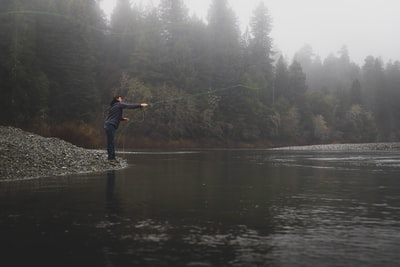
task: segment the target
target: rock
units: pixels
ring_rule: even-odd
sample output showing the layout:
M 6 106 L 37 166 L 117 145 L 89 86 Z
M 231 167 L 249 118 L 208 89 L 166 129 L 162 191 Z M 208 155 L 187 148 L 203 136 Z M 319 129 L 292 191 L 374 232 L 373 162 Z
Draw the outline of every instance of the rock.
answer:
M 85 149 L 74 145 L 58 138 L 47 138 L 23 131 L 17 128 L 0 126 L 0 180 L 8 180 L 58 176 L 79 173 L 99 172 L 114 169 L 120 169 L 126 167 L 127 163 L 124 159 L 118 158 L 118 162 L 110 163 L 107 159 L 107 155 L 106 151 Z

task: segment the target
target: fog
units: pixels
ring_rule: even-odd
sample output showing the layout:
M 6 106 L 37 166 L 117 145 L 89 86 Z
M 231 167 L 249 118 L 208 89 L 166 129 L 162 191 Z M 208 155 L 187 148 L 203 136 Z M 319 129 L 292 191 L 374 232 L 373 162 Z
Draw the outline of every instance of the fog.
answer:
M 367 56 L 381 57 L 383 61 L 400 60 L 400 27 L 400 17 L 398 13 L 400 2 L 396 0 L 387 0 L 383 1 L 375 0 L 338 0 L 334 1 L 328 0 L 263 0 L 269 10 L 273 23 L 273 28 L 271 33 L 276 49 L 281 51 L 287 58 L 292 58 L 295 52 L 305 45 L 311 45 L 313 51 L 323 59 L 332 53 L 336 54 L 342 46 L 346 46 L 352 61 L 362 65 Z M 243 31 L 248 24 L 249 19 L 260 0 L 227 0 L 237 16 Z M 211 0 L 184 0 L 185 5 L 189 8 L 190 14 L 198 16 L 206 21 Z M 132 4 L 138 4 L 145 8 L 158 5 L 159 0 L 132 0 Z M 102 6 L 106 13 L 110 15 L 116 0 L 102 0 Z
M 374 0 L 339 2 L 324 4 L 319 1 L 264 0 L 269 12 L 257 5 L 260 0 L 238 1 L 228 0 L 186 1 L 189 12 L 182 12 L 182 2 L 178 2 L 140 1 L 130 8 L 131 0 L 123 0 L 108 25 L 104 22 L 104 14 L 95 1 L 17 0 L 3 2 L 0 45 L 5 53 L 0 53 L 0 70 L 5 78 L 0 80 L 0 102 L 5 112 L 0 113 L 0 125 L 19 125 L 87 147 L 98 148 L 105 144 L 101 125 L 112 95 L 122 95 L 127 102 L 143 102 L 151 104 L 148 114 L 136 112 L 130 121 L 136 125 L 125 132 L 127 146 L 201 147 L 209 144 L 214 147 L 259 146 L 272 146 L 293 144 L 382 142 L 398 142 L 400 138 L 400 71 L 398 31 L 397 4 L 388 0 L 382 5 Z M 249 28 L 255 33 L 240 41 L 237 25 L 244 31 L 249 23 L 249 17 L 259 24 Z M 115 3 L 103 0 L 102 4 L 109 17 Z M 187 14 L 199 17 L 202 21 L 194 17 L 184 21 Z M 286 57 L 281 57 L 275 53 L 279 48 Z M 210 27 L 207 27 L 207 14 L 210 13 Z M 232 8 L 238 19 L 234 18 L 228 8 Z M 314 58 L 310 52 L 318 55 L 320 59 Z M 292 60 L 295 51 L 300 53 Z M 273 22 L 271 26 L 267 12 Z M 253 10 L 260 12 L 256 17 Z

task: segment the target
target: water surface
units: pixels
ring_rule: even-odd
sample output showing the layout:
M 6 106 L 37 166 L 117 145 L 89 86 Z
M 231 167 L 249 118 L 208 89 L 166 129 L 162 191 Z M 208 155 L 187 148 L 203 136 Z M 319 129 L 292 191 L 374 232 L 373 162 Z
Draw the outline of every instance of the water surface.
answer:
M 256 150 L 212 150 L 208 151 L 136 152 L 122 154 L 131 163 L 127 169 L 87 175 L 79 175 L 22 181 L 0 182 L 0 229 L 2 260 L 5 266 L 124 266 L 398 266 L 400 262 L 400 152 L 350 152 L 286 151 Z

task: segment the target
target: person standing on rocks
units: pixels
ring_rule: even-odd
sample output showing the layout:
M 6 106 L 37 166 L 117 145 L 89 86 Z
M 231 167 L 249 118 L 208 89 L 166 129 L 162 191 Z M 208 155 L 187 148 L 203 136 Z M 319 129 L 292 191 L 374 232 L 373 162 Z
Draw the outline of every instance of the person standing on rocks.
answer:
M 118 128 L 121 121 L 128 121 L 129 119 L 123 116 L 123 109 L 131 109 L 144 108 L 149 105 L 146 103 L 134 104 L 130 104 L 124 103 L 121 96 L 115 96 L 111 102 L 107 117 L 104 124 L 104 127 L 107 139 L 107 144 L 108 160 L 115 161 L 115 149 L 114 142 L 115 132 Z

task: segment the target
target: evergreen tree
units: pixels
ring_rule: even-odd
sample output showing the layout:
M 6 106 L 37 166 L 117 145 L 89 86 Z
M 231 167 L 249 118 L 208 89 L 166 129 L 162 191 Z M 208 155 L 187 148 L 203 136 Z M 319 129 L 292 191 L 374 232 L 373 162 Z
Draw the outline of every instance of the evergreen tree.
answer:
M 397 115 L 400 114 L 400 105 L 398 104 L 400 101 L 400 64 L 399 60 L 394 62 L 389 62 L 386 67 L 385 73 L 390 101 L 390 107 L 389 105 L 392 121 L 392 131 L 390 136 L 390 140 L 394 141 L 398 141 L 400 138 L 400 117 Z
M 362 89 L 360 81 L 358 79 L 353 81 L 350 91 L 350 95 L 349 100 L 352 105 L 355 104 L 361 105 L 362 103 Z
M 211 83 L 211 87 L 220 88 L 234 84 L 239 83 L 241 75 L 240 70 L 240 57 L 241 53 L 240 46 L 240 31 L 237 23 L 237 19 L 232 9 L 231 10 L 228 6 L 227 0 L 213 0 L 210 7 L 208 15 L 208 25 L 210 36 L 211 46 L 209 52 L 211 56 L 211 64 L 210 75 L 212 78 Z
M 289 68 L 289 74 L 288 95 L 286 96 L 289 101 L 297 110 L 300 119 L 299 126 L 302 132 L 296 136 L 299 138 L 304 138 L 306 139 L 311 138 L 313 130 L 312 114 L 310 110 L 307 102 L 306 93 L 307 92 L 306 77 L 302 70 L 301 66 L 297 61 L 293 61 Z
M 161 57 L 162 70 L 166 82 L 176 85 L 180 88 L 185 89 L 190 86 L 195 77 L 196 73 L 193 61 L 192 51 L 195 40 L 191 38 L 188 11 L 182 0 L 162 0 L 160 4 L 160 19 L 162 27 L 163 42 L 165 51 L 163 57 Z
M 72 0 L 68 2 L 57 2 L 56 10 L 51 11 L 56 14 L 60 14 L 64 17 L 54 17 L 42 23 L 41 47 L 39 52 L 46 63 L 46 71 L 52 78 L 53 82 L 51 85 L 51 113 L 54 119 L 59 121 L 76 120 L 88 121 L 98 109 L 99 101 L 99 95 L 95 81 L 96 77 L 96 53 L 95 44 L 100 42 L 97 33 L 94 29 L 101 26 L 96 23 L 98 14 L 96 10 L 95 0 L 87 1 Z
M 390 96 L 385 80 L 385 76 L 384 72 L 383 63 L 381 59 L 370 56 L 366 58 L 365 63 L 363 67 L 363 86 L 365 93 L 364 93 L 366 100 L 366 106 L 367 110 L 371 110 L 374 115 L 378 129 L 378 141 L 384 141 L 389 140 L 391 131 L 392 123 L 393 119 L 390 112 Z
M 289 91 L 288 93 L 289 87 L 289 78 L 288 67 L 283 56 L 280 56 L 280 57 L 277 62 L 276 66 L 274 83 L 273 94 L 273 103 L 277 99 L 281 97 L 285 97 L 286 99 L 289 95 Z
M 208 15 L 208 30 L 210 38 L 210 47 L 208 52 L 210 61 L 210 68 L 208 74 L 210 78 L 210 87 L 213 89 L 224 89 L 220 95 L 221 97 L 218 103 L 218 110 L 219 116 L 218 120 L 221 121 L 223 130 L 226 137 L 236 138 L 240 135 L 238 130 L 241 122 L 236 117 L 242 109 L 238 110 L 238 104 L 245 99 L 241 98 L 242 89 L 234 86 L 241 83 L 242 77 L 241 60 L 240 33 L 237 23 L 236 17 L 232 9 L 228 7 L 228 0 L 212 0 Z
M 160 17 L 162 22 L 163 30 L 162 32 L 167 44 L 168 45 L 172 45 L 181 37 L 186 33 L 185 25 L 187 24 L 188 18 L 188 8 L 184 5 L 183 0 L 161 0 L 159 9 Z
M 165 81 L 165 77 L 162 73 L 162 59 L 166 53 L 166 49 L 164 43 L 164 39 L 162 35 L 162 22 L 161 22 L 156 9 L 152 9 L 149 13 L 140 20 L 140 30 L 137 32 L 138 36 L 137 45 L 131 58 L 130 67 L 130 73 L 135 77 L 146 83 L 161 84 Z
M 265 86 L 271 82 L 273 69 L 272 62 L 272 40 L 270 36 L 271 30 L 272 28 L 271 23 L 271 19 L 267 8 L 262 1 L 254 11 L 253 17 L 250 20 L 251 33 L 252 37 L 249 42 L 250 58 L 250 62 L 249 71 L 254 77 L 255 82 L 260 86 Z
M 301 65 L 296 61 L 292 61 L 294 62 L 289 66 L 288 79 L 288 90 L 286 95 L 285 96 L 289 101 L 290 103 L 302 106 L 303 105 L 305 104 L 305 94 L 307 89 L 306 82 L 306 77 L 302 70 L 302 69 Z
M 39 17 L 39 26 L 40 38 L 38 38 L 38 46 L 37 53 L 41 59 L 43 69 L 51 80 L 50 87 L 50 94 L 51 100 L 49 104 L 52 118 L 58 121 L 78 120 L 83 121 L 87 121 L 92 118 L 99 104 L 99 96 L 96 84 L 97 54 L 97 44 L 102 43 L 101 36 L 98 31 L 103 26 L 99 24 L 102 20 L 96 1 L 93 0 L 87 1 L 72 0 L 67 2 L 56 1 L 51 5 L 43 6 L 43 8 L 50 8 L 48 11 L 48 16 Z
M 0 91 L 1 105 L 4 109 L 0 116 L 0 123 L 25 124 L 29 124 L 31 120 L 46 112 L 49 83 L 47 77 L 40 68 L 39 60 L 36 55 L 35 51 L 37 47 L 38 31 L 32 9 L 38 3 L 35 1 L 8 1 L 3 7 L 8 12 L 1 16 L 1 30 L 2 34 L 0 44 L 2 53 L 0 57 L 1 88 Z
M 302 69 L 306 76 L 306 80 L 307 84 L 310 88 L 310 89 L 314 87 L 314 82 L 313 80 L 316 75 L 316 73 L 314 74 L 313 64 L 314 62 L 315 55 L 313 50 L 311 46 L 309 45 L 304 45 L 300 50 L 296 52 L 294 56 L 294 60 L 300 64 L 302 68 Z
M 210 41 L 207 29 L 207 25 L 202 21 L 194 17 L 189 20 L 189 23 L 185 37 L 187 41 L 188 56 L 190 56 L 190 65 L 191 63 L 189 70 L 192 72 L 187 74 L 188 78 L 187 80 L 186 91 L 193 93 L 197 93 L 202 91 L 209 90 L 211 82 L 210 83 L 211 79 L 209 71 L 211 67 L 210 52 L 209 54 L 210 45 Z
M 271 98 L 271 94 L 267 89 L 272 82 L 273 77 L 272 76 L 273 72 L 272 59 L 273 54 L 272 49 L 272 41 L 270 34 L 272 28 L 271 21 L 267 7 L 261 2 L 255 10 L 253 16 L 250 20 L 251 34 L 252 37 L 249 41 L 248 54 L 249 52 L 249 66 L 246 67 L 251 84 L 258 88 L 262 88 L 262 98 L 264 103 L 268 103 Z
M 113 70 L 119 74 L 129 69 L 130 64 L 130 60 L 135 50 L 137 43 L 137 33 L 139 29 L 139 17 L 138 13 L 131 5 L 129 0 L 118 0 L 111 16 L 110 23 L 110 33 L 109 37 L 110 41 L 108 47 L 108 54 L 110 55 L 108 62 L 112 64 Z

